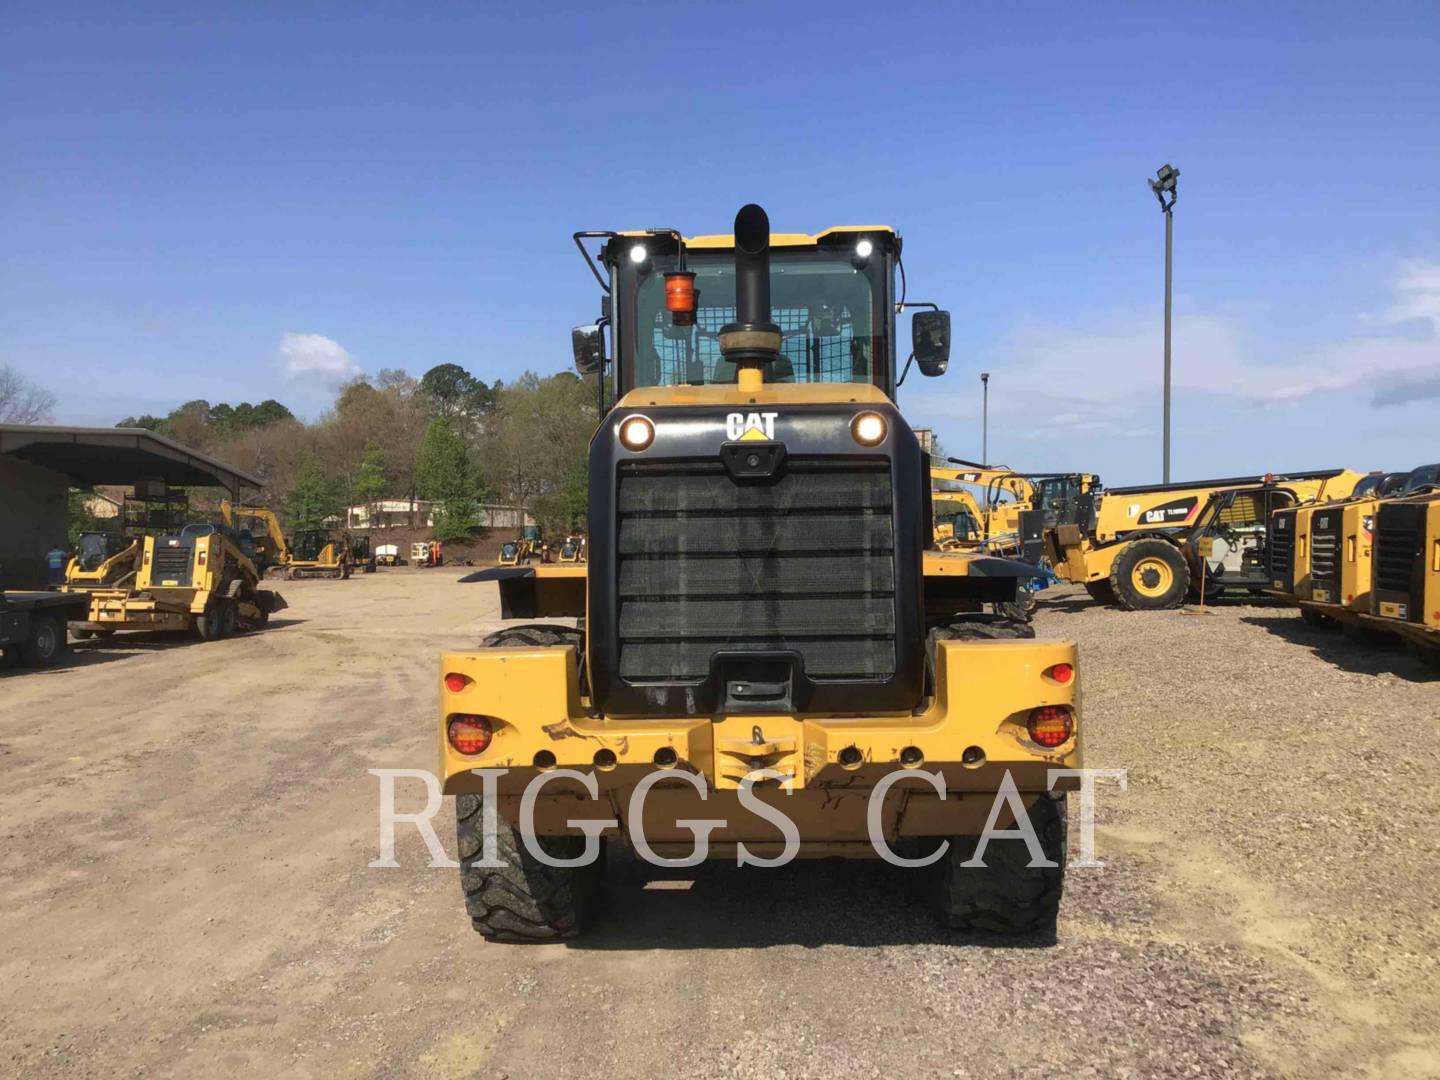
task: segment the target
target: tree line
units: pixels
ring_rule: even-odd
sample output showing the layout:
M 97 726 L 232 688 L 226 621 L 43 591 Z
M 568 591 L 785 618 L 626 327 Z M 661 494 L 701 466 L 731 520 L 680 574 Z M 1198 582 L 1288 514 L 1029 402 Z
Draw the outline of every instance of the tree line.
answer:
M 263 480 L 260 500 L 280 512 L 291 529 L 315 528 L 354 504 L 374 507 L 383 500 L 422 500 L 433 504 L 435 537 L 449 543 L 468 539 L 482 501 L 517 506 L 533 514 L 547 536 L 583 527 L 587 506 L 586 465 L 589 441 L 597 422 L 594 384 L 566 371 L 545 377 L 528 371 L 509 384 L 484 382 L 456 364 L 442 364 L 417 377 L 392 368 L 346 383 L 327 412 L 307 424 L 276 400 L 213 404 L 202 400 L 188 401 L 164 416 L 127 417 L 116 426 L 140 426 L 206 452 Z

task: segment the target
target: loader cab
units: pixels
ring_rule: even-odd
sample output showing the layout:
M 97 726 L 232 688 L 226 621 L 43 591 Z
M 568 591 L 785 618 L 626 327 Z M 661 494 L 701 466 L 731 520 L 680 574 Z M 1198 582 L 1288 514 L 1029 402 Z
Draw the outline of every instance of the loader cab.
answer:
M 677 233 L 659 230 L 650 232 L 576 234 L 607 237 L 598 257 L 609 278 L 601 323 L 573 331 L 577 366 L 591 375 L 607 364 L 602 327 L 608 323 L 616 357 L 611 376 L 612 402 L 637 387 L 735 386 L 738 366 L 721 353 L 720 330 L 736 320 L 736 257 L 732 236 L 699 236 L 682 241 Z M 896 345 L 896 273 L 900 263 L 901 238 L 886 226 L 834 227 L 817 235 L 770 234 L 771 317 L 782 333 L 780 351 L 764 378 L 774 384 L 860 383 L 875 386 L 892 399 L 909 366 Z M 923 375 L 943 374 L 949 350 L 949 315 L 929 303 L 906 305 L 934 309 L 914 313 L 915 362 Z M 675 278 L 692 274 L 693 310 L 677 314 L 671 306 Z
M 1041 514 L 1043 527 L 1052 528 L 1061 525 L 1076 525 L 1088 531 L 1092 528 L 1095 514 L 1096 492 L 1100 484 L 1097 477 L 1078 474 L 1034 478 L 1033 509 Z
M 1198 571 L 1198 562 L 1203 559 L 1208 591 L 1230 587 L 1251 589 L 1274 587 L 1270 546 L 1273 540 L 1271 523 L 1276 512 L 1291 509 L 1299 504 L 1296 495 L 1287 489 L 1267 485 L 1216 492 L 1198 515 L 1188 546 L 1192 563 Z
M 91 572 L 98 570 L 105 561 L 123 551 L 131 542 L 116 534 L 100 532 L 87 532 L 80 535 L 77 544 L 76 562 L 81 570 Z
M 1402 496 L 1418 493 L 1428 489 L 1440 488 L 1440 464 L 1431 464 L 1416 468 L 1410 472 L 1397 494 Z

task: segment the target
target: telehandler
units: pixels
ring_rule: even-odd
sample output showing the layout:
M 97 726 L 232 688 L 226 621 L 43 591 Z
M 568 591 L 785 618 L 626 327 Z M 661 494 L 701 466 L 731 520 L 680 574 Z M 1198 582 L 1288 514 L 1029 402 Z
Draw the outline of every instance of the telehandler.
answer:
M 597 382 L 601 419 L 589 452 L 589 563 L 491 567 L 465 579 L 498 582 L 505 617 L 583 619 L 583 624 L 513 626 L 441 657 L 438 738 L 444 791 L 455 794 L 463 895 L 475 929 L 492 940 L 543 941 L 572 936 L 586 925 L 601 874 L 581 825 L 646 857 L 787 857 L 792 851 L 777 815 L 794 827 L 800 857 L 892 857 L 907 844 L 927 853 L 929 893 L 947 926 L 1002 932 L 1052 931 L 1064 881 L 1066 780 L 1049 772 L 1081 764 L 1075 645 L 1034 639 L 1029 627 L 982 613 L 988 603 L 1010 600 L 1035 567 L 975 553 L 933 550 L 929 461 L 893 399 L 912 361 L 924 376 L 942 375 L 949 356 L 949 314 L 936 308 L 914 314 L 910 362 L 897 350 L 896 313 L 911 305 L 896 287 L 902 241 L 888 226 L 835 227 L 817 235 L 771 234 L 766 213 L 753 203 L 739 210 L 732 235 L 685 238 L 673 230 L 576 233 L 575 240 L 604 291 L 605 322 L 573 331 L 577 369 Z M 993 839 L 971 866 L 993 808 L 1003 829 L 1020 813 L 1042 857 L 1034 860 L 1021 838 Z M 615 402 L 606 403 L 605 323 L 613 337 Z M 699 852 L 695 819 L 720 820 Z M 486 843 L 487 805 L 499 812 L 493 846 Z M 577 858 L 568 866 L 543 865 L 539 856 Z M 601 238 L 598 267 L 583 242 Z
M 74 629 L 96 633 L 141 630 L 192 630 L 205 641 L 228 637 L 242 629 L 264 627 L 271 614 L 287 606 L 278 593 L 258 587 L 260 577 L 237 533 L 209 522 L 186 525 L 178 534 L 146 537 L 141 563 L 132 588 L 92 591 L 88 616 L 73 623 Z
M 1270 517 L 1278 509 L 1305 503 L 1347 497 L 1364 475 L 1350 470 L 1336 469 L 1289 474 L 1242 477 L 1162 485 L 1105 489 L 1090 529 L 1070 523 L 1045 530 L 1046 552 L 1056 573 L 1064 580 L 1084 585 L 1094 599 L 1130 610 L 1178 608 L 1188 596 L 1211 599 L 1228 590 L 1258 592 L 1273 588 L 1267 549 Z

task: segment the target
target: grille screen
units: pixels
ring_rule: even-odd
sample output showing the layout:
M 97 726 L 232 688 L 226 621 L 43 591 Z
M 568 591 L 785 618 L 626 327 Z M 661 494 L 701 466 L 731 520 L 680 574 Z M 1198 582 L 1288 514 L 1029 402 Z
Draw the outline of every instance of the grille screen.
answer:
M 1340 582 L 1340 528 L 1342 516 L 1339 511 L 1316 513 L 1312 518 L 1311 551 L 1311 575 L 1313 584 L 1338 589 Z
M 1388 592 L 1409 594 L 1412 587 L 1414 565 L 1420 545 L 1420 531 L 1422 523 L 1422 507 L 1416 506 L 1382 504 L 1377 511 L 1374 552 L 1376 589 Z
M 1294 532 L 1296 524 L 1296 516 L 1294 511 L 1285 511 L 1276 514 L 1272 520 L 1272 526 L 1270 530 L 1268 552 L 1270 563 L 1270 574 L 1272 579 L 1285 582 L 1288 586 L 1292 581 L 1294 546 Z
M 807 675 L 822 679 L 883 679 L 895 674 L 895 591 L 891 480 L 887 461 L 790 458 L 783 476 L 773 482 L 736 484 L 718 461 L 631 463 L 619 469 L 617 536 L 620 675 L 630 682 L 696 680 L 709 676 L 711 655 L 718 650 L 793 650 L 803 657 Z
M 192 551 L 191 547 L 183 545 L 172 547 L 166 544 L 157 543 L 154 549 L 152 571 L 151 577 L 153 582 L 174 581 L 183 584 L 189 584 Z

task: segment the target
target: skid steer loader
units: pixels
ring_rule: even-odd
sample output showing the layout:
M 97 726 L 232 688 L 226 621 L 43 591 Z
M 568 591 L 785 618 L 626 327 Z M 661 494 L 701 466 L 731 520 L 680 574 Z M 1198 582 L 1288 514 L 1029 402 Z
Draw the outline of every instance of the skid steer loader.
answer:
M 1080 765 L 1075 645 L 1034 639 L 1031 628 L 983 613 L 989 603 L 1010 600 L 1035 567 L 981 554 L 933 550 L 929 461 L 893 398 L 912 361 L 924 376 L 942 375 L 949 356 L 949 313 L 934 309 L 914 314 L 910 362 L 896 347 L 900 236 L 883 226 L 837 227 L 818 234 L 772 234 L 764 210 L 749 204 L 736 215 L 734 235 L 686 238 L 672 230 L 576 233 L 575 240 L 605 291 L 617 400 L 607 402 L 605 327 L 597 323 L 572 332 L 578 370 L 597 382 L 601 421 L 589 449 L 588 563 L 486 568 L 463 580 L 498 582 L 504 617 L 576 619 L 510 627 L 441 656 L 438 740 L 444 791 L 455 795 L 464 900 L 475 929 L 491 940 L 550 941 L 582 931 L 594 905 L 604 845 L 628 845 L 644 858 L 895 857 L 907 844 L 920 851 L 929 894 L 947 926 L 1002 932 L 1052 932 L 1063 883 L 1066 779 L 1051 770 Z M 1034 838 L 981 841 L 991 817 Z M 584 244 L 601 239 L 598 266 Z
M 141 562 L 132 588 L 93 590 L 88 618 L 71 623 L 76 630 L 105 634 L 141 630 L 192 630 L 204 640 L 214 640 L 266 625 L 271 614 L 288 606 L 278 593 L 259 587 L 260 578 L 240 536 L 224 526 L 194 522 L 175 534 L 146 537 Z

